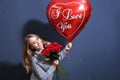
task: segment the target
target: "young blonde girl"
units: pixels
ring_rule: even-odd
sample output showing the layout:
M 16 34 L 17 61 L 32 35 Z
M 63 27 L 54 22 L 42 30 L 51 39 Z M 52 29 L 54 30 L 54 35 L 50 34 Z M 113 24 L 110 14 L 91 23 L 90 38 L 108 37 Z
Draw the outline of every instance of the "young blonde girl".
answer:
M 44 48 L 46 45 L 50 44 L 50 42 L 46 41 L 45 41 L 37 35 L 35 34 L 28 34 L 25 38 L 24 46 L 23 61 L 23 65 L 25 68 L 28 74 L 31 70 L 32 71 L 31 80 L 52 80 L 53 75 L 55 70 L 56 70 L 56 66 L 60 63 L 59 62 L 60 59 L 61 61 L 66 55 L 67 51 L 69 51 L 71 49 L 72 45 L 72 43 L 68 43 L 64 49 L 59 53 L 60 55 L 59 60 L 57 60 L 54 60 L 53 63 L 51 63 L 47 61 L 43 60 L 45 59 L 45 56 L 42 55 L 41 52 Z

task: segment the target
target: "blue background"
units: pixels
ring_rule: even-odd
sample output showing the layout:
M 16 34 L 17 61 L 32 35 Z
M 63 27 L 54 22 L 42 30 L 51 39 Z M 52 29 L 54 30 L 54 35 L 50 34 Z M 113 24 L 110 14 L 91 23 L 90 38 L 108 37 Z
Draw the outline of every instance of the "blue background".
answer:
M 61 62 L 63 66 L 67 69 L 70 74 L 69 76 L 69 80 L 120 80 L 120 27 L 120 10 L 119 8 L 120 0 L 90 0 L 93 9 L 92 12 L 93 12 L 91 17 L 89 21 L 83 31 L 75 38 L 73 42 L 73 46 L 70 52 L 70 56 L 67 57 Z M 21 63 L 22 59 L 23 40 L 24 40 L 25 35 L 29 33 L 34 33 L 38 34 L 43 38 L 46 40 L 51 41 L 57 41 L 64 45 L 67 43 L 66 40 L 56 33 L 56 31 L 51 27 L 46 16 L 46 8 L 50 1 L 51 0 L 0 0 L 0 80 L 25 80 L 29 79 L 30 74 L 26 74 L 24 69 Z

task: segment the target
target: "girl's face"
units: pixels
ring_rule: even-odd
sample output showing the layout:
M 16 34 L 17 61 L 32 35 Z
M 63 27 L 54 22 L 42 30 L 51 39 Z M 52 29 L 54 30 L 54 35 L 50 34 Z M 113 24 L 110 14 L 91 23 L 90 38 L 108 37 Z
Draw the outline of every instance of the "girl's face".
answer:
M 29 37 L 29 41 L 28 39 L 30 46 L 30 48 L 33 49 L 39 50 L 43 49 L 43 43 L 41 39 L 36 37 L 31 37 L 30 39 Z

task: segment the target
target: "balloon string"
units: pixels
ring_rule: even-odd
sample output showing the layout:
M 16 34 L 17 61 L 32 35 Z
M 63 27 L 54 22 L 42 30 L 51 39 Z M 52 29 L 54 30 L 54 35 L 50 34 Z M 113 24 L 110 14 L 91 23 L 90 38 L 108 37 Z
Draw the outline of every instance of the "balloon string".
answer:
M 68 51 L 68 63 L 70 63 L 70 51 Z

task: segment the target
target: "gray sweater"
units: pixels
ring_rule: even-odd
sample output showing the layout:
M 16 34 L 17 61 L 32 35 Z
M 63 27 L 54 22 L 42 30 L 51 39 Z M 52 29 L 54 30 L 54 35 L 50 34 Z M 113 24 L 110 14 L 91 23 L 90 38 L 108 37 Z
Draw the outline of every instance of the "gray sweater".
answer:
M 29 80 L 52 80 L 54 73 L 54 72 L 56 69 L 56 67 L 51 65 L 53 63 L 47 62 L 49 61 L 45 61 L 45 56 L 44 56 L 40 53 L 39 52 L 35 52 L 34 56 L 32 58 L 32 72 L 31 79 Z M 66 54 L 63 49 L 59 54 L 60 54 L 59 60 L 62 60 L 66 55 Z

